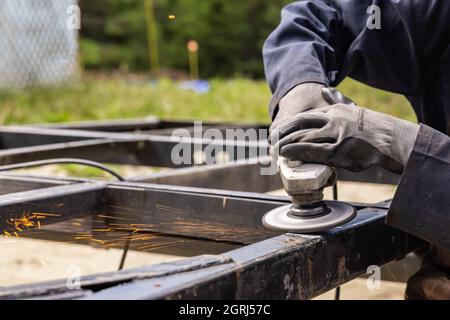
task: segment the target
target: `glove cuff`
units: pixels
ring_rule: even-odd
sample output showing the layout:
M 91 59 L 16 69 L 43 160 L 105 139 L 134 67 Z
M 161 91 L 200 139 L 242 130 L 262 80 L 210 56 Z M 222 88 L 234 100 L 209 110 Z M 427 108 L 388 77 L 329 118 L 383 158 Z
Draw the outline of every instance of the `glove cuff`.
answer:
M 419 129 L 419 125 L 415 124 L 414 123 L 396 118 L 394 118 L 393 125 L 393 129 L 392 140 L 391 144 L 393 157 L 404 167 L 405 167 L 408 161 L 416 140 L 418 133 Z
M 278 108 L 280 110 L 291 107 L 294 108 L 297 114 L 303 112 L 313 109 L 326 106 L 329 104 L 323 99 L 321 90 L 325 87 L 323 84 L 312 82 L 306 82 L 308 83 L 303 83 L 295 87 L 291 90 L 280 100 Z

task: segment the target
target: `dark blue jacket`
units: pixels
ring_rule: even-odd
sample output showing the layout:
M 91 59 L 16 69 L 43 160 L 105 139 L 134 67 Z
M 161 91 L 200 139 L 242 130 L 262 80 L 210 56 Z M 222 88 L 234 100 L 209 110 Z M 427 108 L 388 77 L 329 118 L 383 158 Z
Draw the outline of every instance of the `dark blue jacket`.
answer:
M 266 41 L 263 52 L 266 76 L 273 94 L 270 106 L 272 118 L 276 115 L 278 103 L 283 96 L 296 85 L 306 82 L 317 82 L 334 87 L 348 76 L 374 87 L 402 94 L 410 101 L 422 125 L 412 155 L 404 172 L 387 220 L 390 225 L 411 233 L 450 251 L 450 140 L 447 136 L 450 132 L 450 0 L 311 0 L 292 3 L 283 9 L 281 23 Z M 377 13 L 367 9 L 373 5 L 379 6 L 381 29 L 374 28 L 370 16 Z

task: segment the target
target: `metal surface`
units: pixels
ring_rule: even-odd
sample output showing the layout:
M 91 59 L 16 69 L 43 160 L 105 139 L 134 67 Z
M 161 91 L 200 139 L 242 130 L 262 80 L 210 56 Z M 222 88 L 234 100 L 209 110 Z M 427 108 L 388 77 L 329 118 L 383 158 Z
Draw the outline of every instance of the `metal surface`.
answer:
M 255 150 L 267 150 L 267 141 L 217 141 L 213 143 L 235 152 L 228 163 L 194 166 L 189 164 L 173 165 L 169 153 L 177 143 L 192 147 L 191 159 L 195 158 L 194 147 L 203 151 L 210 141 L 195 138 L 184 140 L 170 134 L 177 128 L 193 129 L 193 122 L 169 122 L 149 119 L 141 120 L 25 127 L 0 127 L 0 164 L 9 164 L 27 161 L 75 156 L 89 160 L 121 164 L 156 166 L 176 169 L 136 177 L 130 182 L 102 182 L 86 179 L 67 179 L 14 174 L 0 174 L 0 232 L 12 232 L 16 226 L 13 222 L 43 216 L 42 225 L 31 224 L 19 236 L 59 241 L 69 241 L 106 248 L 124 248 L 129 240 L 129 250 L 152 251 L 193 257 L 174 262 L 82 277 L 80 290 L 69 290 L 65 280 L 11 287 L 0 288 L 0 299 L 180 299 L 184 298 L 279 299 L 307 299 L 334 288 L 364 273 L 369 265 L 383 265 L 399 258 L 424 245 L 419 240 L 383 224 L 390 203 L 368 204 L 352 204 L 358 211 L 355 219 L 318 235 L 285 234 L 265 229 L 260 221 L 267 212 L 290 204 L 289 197 L 264 194 L 283 186 L 279 175 L 264 176 L 259 173 L 268 158 L 248 159 L 248 155 Z M 380 182 L 395 182 L 396 177 L 375 169 L 356 175 L 338 171 L 338 179 Z M 207 124 L 211 126 L 264 129 L 258 125 Z M 76 238 L 81 233 L 85 236 Z

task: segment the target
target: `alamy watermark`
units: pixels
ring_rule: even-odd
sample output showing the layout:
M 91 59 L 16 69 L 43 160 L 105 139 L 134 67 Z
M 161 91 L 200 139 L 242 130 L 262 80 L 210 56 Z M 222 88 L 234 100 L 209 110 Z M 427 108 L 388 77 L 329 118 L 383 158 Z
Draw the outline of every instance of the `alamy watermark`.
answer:
M 381 8 L 376 5 L 372 5 L 368 7 L 366 12 L 369 16 L 366 22 L 366 25 L 368 29 L 372 30 L 376 29 L 377 30 L 381 29 Z
M 368 279 L 367 277 L 366 285 L 369 290 L 379 290 L 381 287 L 381 269 L 379 266 L 375 265 L 371 265 L 367 268 L 367 272 L 369 275 Z
M 201 121 L 195 121 L 193 130 L 182 128 L 177 129 L 172 132 L 171 141 L 176 143 L 171 152 L 171 161 L 176 165 L 194 165 L 205 164 L 209 165 L 223 163 L 237 160 L 249 163 L 253 161 L 258 160 L 261 165 L 260 175 L 274 175 L 278 173 L 277 156 L 277 152 L 269 152 L 269 147 L 267 142 L 268 136 L 268 129 L 242 128 L 228 128 L 224 129 L 214 128 L 205 128 Z M 272 144 L 277 141 L 276 137 L 272 137 Z
M 80 30 L 81 28 L 81 10 L 79 6 L 77 5 L 71 5 L 67 7 L 66 13 L 68 16 L 66 21 L 66 25 L 69 30 Z
M 81 269 L 79 266 L 75 265 L 71 265 L 67 268 L 67 272 L 68 276 L 66 281 L 66 285 L 67 289 L 72 290 L 80 290 L 81 288 Z

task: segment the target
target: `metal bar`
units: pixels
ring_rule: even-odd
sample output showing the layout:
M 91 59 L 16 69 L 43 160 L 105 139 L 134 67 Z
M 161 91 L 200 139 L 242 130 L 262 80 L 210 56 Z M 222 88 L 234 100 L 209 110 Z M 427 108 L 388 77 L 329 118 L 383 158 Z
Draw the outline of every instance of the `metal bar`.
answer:
M 31 176 L 12 175 L 3 173 L 4 174 L 0 174 L 0 195 L 19 192 L 32 190 L 44 188 L 61 185 L 66 185 L 74 182 L 67 181 L 62 179 L 58 180 L 49 180 L 44 178 Z
M 92 275 L 83 277 L 81 281 L 82 292 L 89 294 L 91 289 L 93 290 L 131 281 L 131 280 L 144 279 L 148 277 L 156 277 L 198 270 L 209 267 L 228 263 L 229 259 L 224 257 L 208 255 L 203 255 L 196 257 L 174 262 L 147 266 L 126 270 L 119 272 L 111 272 L 98 275 Z M 57 280 L 42 284 L 23 285 L 5 288 L 0 288 L 0 300 L 9 299 L 27 299 L 50 295 L 50 297 L 56 295 L 65 295 L 74 290 L 67 289 L 67 280 Z M 80 295 L 78 289 L 76 294 Z
M 356 219 L 345 225 L 334 229 L 322 235 L 306 235 L 285 234 L 213 257 L 198 257 L 191 259 L 119 272 L 95 275 L 82 278 L 81 285 L 85 299 L 280 299 L 309 299 L 334 288 L 364 273 L 369 265 L 382 265 L 402 257 L 409 252 L 422 246 L 423 242 L 385 225 L 386 210 L 372 209 L 361 209 Z M 65 285 L 65 281 L 55 281 L 48 283 L 0 289 L 0 299 L 46 298 L 56 294 L 67 294 L 68 290 Z
M 68 129 L 93 131 L 114 132 L 128 132 L 137 131 L 139 132 L 151 130 L 161 130 L 181 128 L 192 127 L 194 126 L 194 121 L 188 120 L 161 120 L 154 117 L 142 119 L 109 120 L 74 122 L 63 123 L 41 124 L 33 125 L 33 127 L 56 129 Z M 202 125 L 206 127 L 245 128 L 264 128 L 268 129 L 267 125 L 244 123 L 239 124 L 233 123 L 216 122 L 208 121 L 206 122 L 202 121 Z
M 266 142 L 253 142 L 218 140 L 214 141 L 204 141 L 197 139 L 186 139 L 161 135 L 137 133 L 133 134 L 123 133 L 28 127 L 0 127 L 0 143 L 4 149 L 0 151 L 0 164 L 5 165 L 19 162 L 80 155 L 78 156 L 89 160 L 123 164 L 178 168 L 183 167 L 188 167 L 195 163 L 194 152 L 204 151 L 206 147 L 221 149 L 229 157 L 229 161 L 235 161 L 241 159 L 248 159 L 250 155 L 257 155 L 263 157 L 268 154 L 268 146 Z M 354 173 L 344 170 L 338 170 L 339 180 L 392 184 L 398 184 L 399 177 L 380 168 L 374 167 L 360 173 Z M 175 165 L 171 156 L 172 151 L 176 145 L 188 150 L 191 154 L 187 164 Z M 236 166 L 218 167 L 214 169 L 215 175 L 231 173 L 233 169 L 241 170 L 240 165 L 236 163 Z M 235 128 L 264 128 L 263 126 L 251 125 L 235 126 Z M 188 177 L 187 173 L 183 173 L 185 184 L 192 182 Z M 153 177 L 144 177 L 150 181 Z M 271 179 L 266 176 L 261 179 Z M 204 125 L 204 130 L 209 126 Z M 187 123 L 177 123 L 181 125 Z M 227 189 L 226 184 L 223 188 Z
M 83 130 L 92 131 L 115 132 L 126 132 L 157 129 L 164 125 L 167 121 L 162 121 L 154 117 L 150 117 L 143 119 L 112 120 L 102 121 L 104 120 L 96 121 L 82 121 L 78 122 L 56 123 L 50 123 L 52 124 L 45 123 L 33 125 L 33 127 L 37 127 L 47 129 L 66 129 Z M 182 127 L 186 126 L 188 122 L 168 122 L 171 127 Z
M 128 178 L 130 181 L 176 185 L 201 187 L 202 188 L 215 188 L 219 189 L 247 191 L 264 193 L 282 188 L 281 180 L 278 174 L 272 175 L 261 175 L 261 169 L 269 166 L 265 164 L 271 159 L 268 157 L 263 157 L 259 159 L 250 159 L 222 164 L 218 164 L 205 166 L 199 166 L 184 168 L 141 176 Z M 386 171 L 380 168 L 373 167 L 365 171 L 356 173 L 351 172 L 344 170 L 338 170 L 339 181 L 365 182 L 397 185 L 399 180 L 399 176 Z M 245 180 L 241 178 L 245 176 Z
M 269 167 L 266 163 L 272 161 L 271 157 L 264 157 L 260 159 L 250 159 L 227 163 L 203 166 L 198 166 L 166 171 L 145 176 L 132 177 L 127 180 L 131 181 L 161 184 L 198 187 L 201 188 L 207 188 L 264 193 L 282 188 L 282 183 L 278 174 L 270 175 L 261 175 L 262 169 Z
M 357 220 L 335 229 L 321 236 L 306 236 L 291 234 L 286 234 L 257 243 L 224 254 L 221 256 L 231 259 L 231 263 L 173 275 L 132 282 L 123 285 L 102 290 L 91 295 L 89 299 L 167 299 L 308 299 L 330 290 L 363 274 L 369 265 L 383 265 L 390 261 L 401 258 L 407 253 L 421 246 L 421 242 L 400 231 L 387 227 L 384 222 L 386 212 L 368 209 L 359 211 Z
M 175 136 L 159 136 L 155 135 L 95 132 L 88 131 L 15 127 L 2 127 L 0 131 L 0 140 L 3 148 L 0 152 L 0 165 L 4 165 L 27 161 L 66 157 L 81 157 L 87 160 L 124 164 L 144 165 L 162 167 L 184 167 L 193 165 L 198 161 L 195 157 L 205 158 L 205 150 L 210 150 L 211 162 L 216 157 L 226 157 L 231 161 L 248 158 L 258 155 L 267 155 L 268 149 L 267 142 L 249 141 L 239 141 L 213 140 Z M 174 163 L 172 152 L 175 147 L 187 153 L 188 158 L 182 163 Z M 13 143 L 9 141 L 21 141 Z M 222 156 L 217 153 L 222 152 Z
M 99 186 L 104 190 L 103 205 L 100 220 L 105 220 L 105 224 L 98 224 L 96 228 L 111 228 L 122 231 L 142 231 L 174 236 L 183 236 L 198 239 L 206 239 L 229 243 L 246 244 L 270 237 L 277 234 L 262 227 L 261 222 L 262 215 L 275 207 L 283 205 L 289 202 L 287 197 L 272 196 L 255 193 L 230 191 L 163 185 L 121 182 L 112 182 L 107 185 L 96 183 L 86 182 L 80 184 L 29 191 L 24 195 L 18 194 L 3 196 L 17 199 L 13 212 L 23 212 L 18 207 L 30 197 L 40 196 L 43 200 L 58 195 L 58 204 L 64 204 L 63 208 L 77 208 L 78 204 L 71 202 L 73 198 L 78 196 L 79 190 L 73 186 Z M 36 201 L 28 202 L 26 212 L 46 212 Z M 83 195 L 79 195 L 79 201 L 84 201 L 83 197 L 87 198 L 97 196 L 94 192 L 88 194 L 88 187 Z M 8 179 L 13 180 L 12 174 Z M 102 240 L 99 234 L 97 239 Z M 0 209 L 2 204 L 0 196 Z M 92 216 L 96 213 L 91 211 Z M 57 193 L 52 192 L 62 190 Z
M 0 233 L 9 232 L 22 232 L 25 228 L 38 227 L 42 224 L 48 224 L 78 217 L 82 217 L 95 214 L 104 210 L 105 205 L 103 195 L 107 184 L 90 182 L 77 184 L 64 185 L 3 195 L 0 196 Z
M 284 205 L 289 202 L 289 198 L 285 196 L 274 196 L 257 193 L 163 185 L 123 182 L 110 182 L 106 188 L 105 199 L 105 207 L 102 215 L 107 216 L 104 227 L 112 227 L 119 230 L 131 231 L 136 230 L 171 235 L 190 237 L 243 244 L 248 244 L 265 239 L 278 233 L 271 232 L 262 227 L 261 219 L 264 214 L 275 207 Z M 359 204 L 354 205 L 360 208 L 369 205 Z M 384 204 L 379 208 L 387 208 L 389 204 Z M 176 204 L 172 199 L 177 199 Z M 10 176 L 10 180 L 14 179 Z
M 77 157 L 92 161 L 128 164 L 136 164 L 140 163 L 138 150 L 139 151 L 141 147 L 141 141 L 115 141 L 104 139 L 94 139 L 92 140 L 68 142 L 27 147 L 8 149 L 0 151 L 0 165 L 7 165 L 24 162 L 56 158 Z
M 261 218 L 268 211 L 278 206 L 285 205 L 289 200 L 285 198 L 270 197 L 259 194 L 231 192 L 217 190 L 213 193 L 207 189 L 199 189 L 183 187 L 172 187 L 172 191 L 168 186 L 162 186 L 141 184 L 115 183 L 109 186 L 107 190 L 108 216 L 107 225 L 124 230 L 134 230 L 130 226 L 130 222 L 140 231 L 156 232 L 168 235 L 177 235 L 212 240 L 246 244 L 255 242 L 277 234 L 264 228 L 261 224 Z

